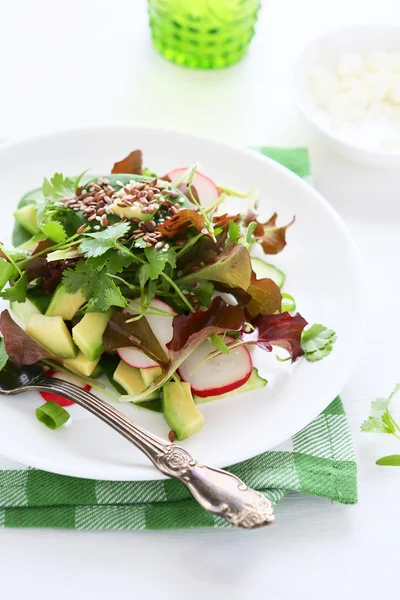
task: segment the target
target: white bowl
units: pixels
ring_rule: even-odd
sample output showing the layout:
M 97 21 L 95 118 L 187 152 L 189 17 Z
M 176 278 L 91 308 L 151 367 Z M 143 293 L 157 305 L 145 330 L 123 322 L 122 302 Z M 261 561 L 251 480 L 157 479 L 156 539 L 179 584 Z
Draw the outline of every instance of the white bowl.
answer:
M 357 127 L 354 128 L 354 137 L 344 139 L 340 128 L 331 123 L 325 110 L 318 106 L 312 94 L 309 83 L 310 75 L 320 68 L 333 69 L 338 58 L 346 53 L 365 55 L 378 51 L 395 52 L 400 52 L 400 26 L 362 26 L 332 32 L 317 39 L 306 48 L 297 60 L 295 67 L 295 98 L 297 106 L 306 119 L 323 137 L 330 146 L 348 158 L 373 165 L 391 167 L 400 166 L 400 132 L 398 148 L 390 149 L 380 149 L 378 142 L 375 147 L 367 147 L 357 136 Z M 371 125 L 371 120 L 360 125 L 365 128 Z

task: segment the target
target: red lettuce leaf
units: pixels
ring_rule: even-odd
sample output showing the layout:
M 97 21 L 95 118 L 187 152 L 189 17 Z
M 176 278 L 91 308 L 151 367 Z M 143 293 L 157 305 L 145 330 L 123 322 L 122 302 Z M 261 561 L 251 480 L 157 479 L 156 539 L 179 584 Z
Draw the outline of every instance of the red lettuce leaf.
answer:
M 188 283 L 202 281 L 210 281 L 220 283 L 228 286 L 232 288 L 240 288 L 246 291 L 251 283 L 251 276 L 252 270 L 251 263 L 251 259 L 247 249 L 243 246 L 239 244 L 227 248 L 216 258 L 215 262 L 186 275 L 179 280 L 179 282 Z
M 173 318 L 173 338 L 167 345 L 173 363 L 179 354 L 190 345 L 190 352 L 200 343 L 206 339 L 211 335 L 231 331 L 240 331 L 245 319 L 242 308 L 238 305 L 235 306 L 229 305 L 220 297 L 215 297 L 209 309 L 205 311 L 200 310 L 194 313 L 187 315 L 178 315 Z
M 6 309 L 0 315 L 0 331 L 3 335 L 6 351 L 9 357 L 18 364 L 31 365 L 41 360 L 52 356 L 49 351 L 32 339 L 12 318 Z
M 170 361 L 168 369 L 146 390 L 134 399 L 139 400 L 147 395 L 149 391 L 159 388 L 167 381 L 189 354 L 200 344 L 212 335 L 232 331 L 240 331 L 245 321 L 245 316 L 242 308 L 238 305 L 235 306 L 229 305 L 220 297 L 215 297 L 209 309 L 205 311 L 200 310 L 187 316 L 181 315 L 175 316 L 173 322 L 173 338 L 167 345 Z
M 168 362 L 168 358 L 149 325 L 147 320 L 144 316 L 139 320 L 128 323 L 125 322 L 133 317 L 132 313 L 125 309 L 114 313 L 110 320 L 103 335 L 103 343 L 105 350 L 112 350 L 123 347 L 134 347 L 142 351 L 148 356 L 160 364 L 160 366 L 165 366 Z
M 286 312 L 281 314 L 261 315 L 252 320 L 252 324 L 256 329 L 250 333 L 242 333 L 241 338 L 247 344 L 255 344 L 267 351 L 271 351 L 273 345 L 279 346 L 285 349 L 290 355 L 293 363 L 298 358 L 304 354 L 301 345 L 301 338 L 302 332 L 308 322 L 298 313 L 293 316 Z
M 191 209 L 181 209 L 173 216 L 166 219 L 164 223 L 158 225 L 156 231 L 162 233 L 163 237 L 169 239 L 183 236 L 189 227 L 194 227 L 205 235 L 210 235 L 208 231 L 204 227 L 204 219 L 199 213 Z
M 257 226 L 253 234 L 256 239 L 261 245 L 265 254 L 277 254 L 283 250 L 286 245 L 286 231 L 295 221 L 295 216 L 287 225 L 278 227 L 276 224 L 277 217 L 277 213 L 274 213 L 268 221 L 263 223 L 257 220 L 257 216 L 254 212 L 249 212 L 244 219 L 245 224 L 248 225 L 252 222 L 256 222 Z
M 268 278 L 257 279 L 254 270 L 251 275 L 251 282 L 246 292 L 252 297 L 250 301 L 246 306 L 247 311 L 251 317 L 255 317 L 260 314 L 263 315 L 270 315 L 281 310 L 281 301 L 282 299 L 280 289 L 274 281 Z
M 128 174 L 142 174 L 142 151 L 138 149 L 131 152 L 130 154 L 120 161 L 115 163 L 111 172 L 113 174 L 121 173 Z
M 214 215 L 212 220 L 214 225 L 219 226 L 224 228 L 225 227 L 232 221 L 238 221 L 241 216 L 240 214 L 232 215 L 225 213 L 226 214 L 218 215 Z

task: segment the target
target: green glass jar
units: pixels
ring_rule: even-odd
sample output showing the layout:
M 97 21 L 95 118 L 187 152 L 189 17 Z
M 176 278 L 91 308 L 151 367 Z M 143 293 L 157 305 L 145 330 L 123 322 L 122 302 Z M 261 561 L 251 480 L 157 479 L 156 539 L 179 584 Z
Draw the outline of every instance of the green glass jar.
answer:
M 221 68 L 237 62 L 244 56 L 254 34 L 254 29 L 261 0 L 149 0 L 149 6 L 150 26 L 155 46 L 166 59 L 187 67 L 203 69 Z

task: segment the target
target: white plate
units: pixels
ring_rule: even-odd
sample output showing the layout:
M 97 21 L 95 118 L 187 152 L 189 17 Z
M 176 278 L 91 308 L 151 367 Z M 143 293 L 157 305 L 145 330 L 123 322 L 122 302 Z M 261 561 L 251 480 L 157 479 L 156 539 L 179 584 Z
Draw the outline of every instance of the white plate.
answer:
M 323 137 L 330 146 L 348 158 L 368 164 L 385 167 L 400 167 L 400 128 L 398 124 L 393 122 L 393 130 L 390 139 L 395 138 L 397 143 L 393 149 L 387 149 L 374 142 L 379 128 L 379 123 L 369 120 L 359 123 L 351 124 L 345 137 L 341 128 L 332 124 L 329 114 L 317 105 L 310 88 L 309 81 L 310 75 L 316 70 L 323 68 L 333 70 L 339 57 L 345 54 L 358 54 L 364 56 L 380 50 L 390 53 L 400 53 L 400 27 L 395 25 L 385 26 L 361 26 L 333 31 L 313 41 L 303 52 L 298 59 L 295 66 L 295 97 L 297 106 L 307 120 Z
M 21 196 L 57 171 L 72 175 L 89 168 L 98 173 L 108 173 L 114 162 L 135 148 L 142 148 L 146 164 L 160 173 L 199 161 L 203 171 L 218 182 L 244 189 L 255 187 L 261 189 L 262 207 L 268 215 L 277 210 L 280 223 L 286 223 L 295 213 L 297 221 L 288 234 L 288 245 L 283 253 L 269 259 L 287 274 L 285 289 L 296 297 L 299 310 L 310 323 L 321 322 L 335 329 L 339 337 L 334 351 L 327 359 L 314 364 L 301 360 L 292 367 L 277 362 L 273 355 L 263 352 L 256 358 L 269 382 L 265 389 L 202 405 L 206 424 L 199 433 L 181 444 L 201 461 L 214 466 L 226 466 L 253 456 L 285 441 L 315 418 L 341 390 L 351 372 L 360 332 L 362 292 L 360 259 L 356 248 L 345 226 L 335 211 L 311 186 L 285 168 L 253 151 L 236 148 L 190 135 L 157 129 L 121 127 L 70 131 L 4 145 L 0 148 L 1 204 L 0 239 L 9 242 L 13 221 L 12 212 Z M 71 408 L 72 422 L 69 426 L 55 432 L 48 430 L 36 420 L 34 409 L 43 402 L 37 393 L 0 399 L 0 454 L 35 467 L 62 474 L 90 478 L 121 480 L 157 479 L 161 477 L 143 455 L 110 428 L 77 406 Z M 125 403 L 121 409 L 142 426 L 163 437 L 167 437 L 168 429 L 161 415 Z

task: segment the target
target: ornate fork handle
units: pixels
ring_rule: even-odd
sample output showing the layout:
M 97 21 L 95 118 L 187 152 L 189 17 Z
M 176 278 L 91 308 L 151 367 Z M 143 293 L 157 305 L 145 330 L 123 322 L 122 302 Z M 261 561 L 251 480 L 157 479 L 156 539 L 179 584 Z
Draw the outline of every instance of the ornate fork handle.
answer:
M 163 474 L 181 481 L 190 491 L 199 504 L 206 510 L 224 518 L 233 525 L 248 528 L 256 528 L 272 523 L 274 518 L 271 504 L 262 493 L 249 488 L 238 478 L 229 472 L 201 465 L 183 448 L 174 444 L 165 442 L 160 438 L 144 430 L 123 414 L 107 403 L 94 395 L 67 382 L 41 376 L 25 389 L 36 389 L 40 391 L 49 391 L 66 396 L 98 417 L 122 435 L 144 453 Z

